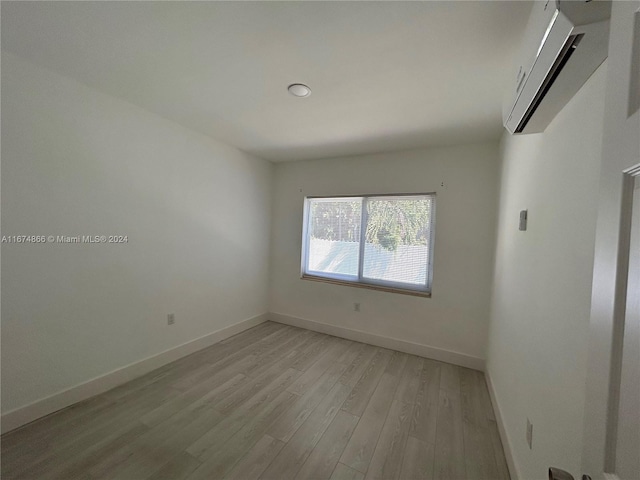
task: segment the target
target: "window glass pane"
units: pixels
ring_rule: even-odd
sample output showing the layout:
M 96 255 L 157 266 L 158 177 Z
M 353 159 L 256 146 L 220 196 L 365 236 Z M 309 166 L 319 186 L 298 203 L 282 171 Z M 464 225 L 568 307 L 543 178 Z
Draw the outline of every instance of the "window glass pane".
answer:
M 354 276 L 358 276 L 358 267 L 362 198 L 353 198 L 333 199 L 310 199 L 308 217 L 308 238 L 307 271 Z
M 427 283 L 427 270 L 429 259 L 430 223 L 432 211 L 431 196 L 413 196 L 411 197 L 386 197 L 368 198 L 367 209 L 368 214 L 363 264 L 363 277 L 384 282 L 397 282 L 424 287 Z

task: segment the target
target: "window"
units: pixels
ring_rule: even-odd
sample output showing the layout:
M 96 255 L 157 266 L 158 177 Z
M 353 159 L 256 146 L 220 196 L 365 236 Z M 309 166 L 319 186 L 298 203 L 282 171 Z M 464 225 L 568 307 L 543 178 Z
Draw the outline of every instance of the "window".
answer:
M 302 257 L 302 278 L 320 280 L 427 295 L 431 289 L 435 194 L 404 195 L 306 198 L 304 223 Z

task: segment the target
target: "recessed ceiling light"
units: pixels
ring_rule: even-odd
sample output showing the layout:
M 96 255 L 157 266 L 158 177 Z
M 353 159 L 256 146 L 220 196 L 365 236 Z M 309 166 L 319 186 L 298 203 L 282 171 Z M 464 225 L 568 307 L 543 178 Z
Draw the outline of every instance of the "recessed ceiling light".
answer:
M 288 86 L 288 92 L 297 97 L 308 97 L 311 93 L 311 89 L 307 86 L 303 84 L 299 84 L 295 83 L 297 84 L 292 84 Z

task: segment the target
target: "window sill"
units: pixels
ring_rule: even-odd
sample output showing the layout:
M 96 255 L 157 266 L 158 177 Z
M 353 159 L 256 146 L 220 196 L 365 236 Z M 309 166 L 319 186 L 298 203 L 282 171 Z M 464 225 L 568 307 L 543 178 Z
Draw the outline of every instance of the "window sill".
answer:
M 308 275 L 302 275 L 301 279 L 338 285 L 369 289 L 393 293 L 429 298 L 432 296 L 430 292 L 424 292 L 399 288 L 389 287 L 370 284 L 347 281 L 333 279 Z

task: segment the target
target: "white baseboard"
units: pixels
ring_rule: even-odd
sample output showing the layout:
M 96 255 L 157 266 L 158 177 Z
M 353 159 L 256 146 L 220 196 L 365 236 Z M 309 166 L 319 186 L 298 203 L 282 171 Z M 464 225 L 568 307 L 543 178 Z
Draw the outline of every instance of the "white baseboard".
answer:
M 485 370 L 485 377 L 492 404 L 496 419 L 496 421 L 501 439 L 504 452 L 511 479 L 512 480 L 520 480 L 519 470 L 516 462 L 503 419 L 502 412 L 499 405 L 496 394 L 489 372 Z
M 462 353 L 447 350 L 394 338 L 386 337 L 366 332 L 300 318 L 278 313 L 270 312 L 268 318 L 273 321 L 356 341 L 399 351 L 477 370 L 484 371 L 485 363 L 484 359 L 467 355 Z
M 141 360 L 87 381 L 75 386 L 3 414 L 1 418 L 1 432 L 5 433 L 47 415 L 104 392 L 143 375 L 171 362 L 214 344 L 268 320 L 268 314 L 265 313 L 237 323 Z

